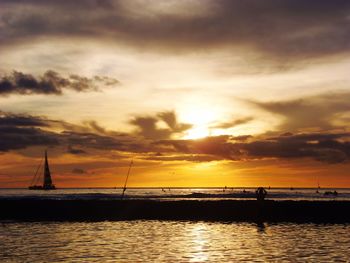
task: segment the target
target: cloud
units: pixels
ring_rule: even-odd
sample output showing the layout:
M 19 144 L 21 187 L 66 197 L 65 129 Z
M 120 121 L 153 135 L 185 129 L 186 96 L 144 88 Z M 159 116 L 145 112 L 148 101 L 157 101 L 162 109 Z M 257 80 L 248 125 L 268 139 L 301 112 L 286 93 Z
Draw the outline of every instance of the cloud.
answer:
M 196 140 L 165 140 L 157 142 L 159 144 L 171 145 L 173 147 L 173 151 L 176 152 L 188 154 L 200 154 L 217 156 L 226 159 L 233 160 L 239 158 L 241 154 L 238 148 L 234 147 L 234 144 L 229 142 L 230 136 L 226 135 L 221 136 L 214 136 Z
M 311 158 L 318 161 L 329 163 L 341 163 L 349 160 L 350 156 L 350 142 L 346 141 L 350 138 L 350 133 L 336 134 L 330 134 L 311 133 L 307 134 L 284 134 L 280 136 L 263 139 L 256 139 L 250 136 L 250 141 L 244 142 L 240 142 L 232 141 L 230 136 L 225 136 L 209 137 L 199 140 L 170 140 L 157 142 L 161 144 L 171 145 L 175 152 L 190 154 L 200 154 L 216 156 L 229 160 L 242 160 L 272 158 L 285 158 L 289 159 L 294 158 Z
M 349 159 L 350 155 L 350 143 L 346 141 L 340 141 L 339 139 L 345 138 L 349 139 L 350 135 L 349 133 L 339 134 L 324 134 L 312 133 L 310 134 L 284 135 L 260 141 L 255 141 L 244 145 L 240 145 L 247 155 L 254 157 L 260 157 L 267 158 L 265 157 L 286 158 L 303 158 L 308 157 L 320 161 L 331 163 L 340 163 Z
M 87 152 L 81 149 L 74 148 L 70 145 L 68 145 L 68 147 L 67 152 L 71 154 L 78 155 L 82 154 L 86 154 Z
M 74 168 L 73 170 L 72 168 L 72 173 L 77 174 L 86 174 L 87 173 L 84 169 L 80 168 Z
M 158 117 L 166 123 L 173 133 L 181 133 L 191 128 L 193 126 L 190 124 L 183 123 L 179 123 L 177 122 L 177 118 L 175 112 L 171 111 L 165 111 L 167 112 L 162 112 L 157 115 Z
M 106 136 L 104 136 L 92 133 L 86 133 L 67 131 L 65 131 L 60 134 L 61 138 L 65 140 L 71 147 L 78 146 L 81 148 L 88 148 L 108 150 L 122 150 L 125 145 L 123 141 L 124 140 L 118 140 L 118 138 Z
M 23 149 L 33 146 L 63 146 L 70 154 L 80 154 L 87 153 L 86 149 L 91 149 L 108 151 L 112 150 L 131 151 L 140 151 L 144 148 L 142 140 L 130 135 L 116 132 L 112 132 L 111 135 L 97 134 L 94 129 L 88 126 L 81 126 L 67 123 L 62 121 L 47 119 L 43 117 L 0 112 L 0 152 L 5 151 Z
M 191 128 L 193 125 L 182 123 L 178 123 L 176 115 L 173 111 L 163 112 L 159 113 L 155 116 L 136 116 L 129 122 L 133 125 L 137 127 L 136 133 L 142 136 L 147 139 L 159 140 L 168 139 L 174 134 L 180 134 L 185 131 Z M 165 128 L 160 128 L 156 125 L 161 121 L 163 121 L 167 127 Z
M 130 121 L 130 123 L 138 127 L 137 134 L 138 134 L 148 139 L 162 139 L 169 138 L 171 134 L 171 133 L 170 129 L 167 129 L 157 128 L 156 124 L 158 121 L 158 119 L 154 117 L 135 117 L 134 119 Z
M 219 157 L 220 156 L 201 154 L 175 154 L 170 155 L 158 155 L 148 156 L 142 159 L 156 161 L 179 161 L 198 162 L 207 162 L 223 160 L 223 158 Z
M 346 0 L 321 0 L 317 1 L 273 0 L 249 0 L 245 1 L 229 0 L 201 1 L 199 5 L 196 1 L 181 2 L 169 1 L 166 6 L 163 1 L 128 1 L 124 0 L 104 1 L 86 1 L 78 0 L 71 3 L 64 1 L 37 1 L 7 0 L 0 3 L 0 29 L 2 33 L 0 39 L 2 43 L 12 44 L 15 40 L 20 42 L 37 37 L 61 37 L 102 38 L 140 48 L 147 48 L 170 51 L 176 50 L 191 51 L 225 48 L 236 48 L 258 52 L 271 58 L 283 62 L 288 60 L 292 61 L 325 56 L 349 53 L 350 22 L 349 17 L 350 3 Z
M 251 117 L 247 117 L 245 118 L 239 119 L 235 119 L 229 122 L 225 122 L 219 123 L 210 127 L 210 128 L 225 129 L 233 128 L 233 127 L 247 123 L 253 120 L 253 118 Z
M 27 126 L 32 127 L 30 126 L 43 127 L 48 126 L 48 125 L 44 119 L 38 117 L 34 117 L 29 115 L 24 115 L 14 114 L 3 112 L 0 111 L 0 126 L 16 126 L 25 127 Z
M 59 140 L 54 132 L 49 131 L 42 129 L 50 126 L 48 121 L 44 118 L 27 115 L 14 114 L 0 111 L 0 152 L 5 151 L 23 149 L 27 147 L 34 146 L 48 146 L 59 145 Z
M 28 115 L 19 115 L 1 112 L 0 121 L 0 153 L 12 150 L 19 150 L 34 146 L 55 147 L 60 150 L 62 154 L 69 153 L 77 155 L 92 156 L 114 156 L 121 157 L 120 153 L 129 154 L 135 154 L 141 158 L 158 161 L 181 161 L 204 162 L 222 160 L 239 161 L 270 158 L 281 159 L 294 159 L 307 158 L 322 162 L 335 164 L 350 161 L 350 132 L 314 132 L 292 133 L 288 132 L 277 136 L 270 136 L 262 135 L 255 137 L 249 135 L 241 136 L 231 136 L 227 135 L 207 137 L 202 139 L 192 140 L 171 139 L 171 135 L 182 130 L 182 125 L 170 114 L 166 114 L 172 121 L 167 120 L 169 128 L 159 128 L 154 124 L 158 121 L 163 121 L 164 114 L 157 114 L 156 117 L 149 117 L 151 124 L 143 122 L 143 118 L 139 117 L 137 123 L 142 130 L 139 135 L 108 131 L 96 123 L 98 129 L 88 126 L 81 126 L 81 131 L 77 131 L 78 125 L 71 125 L 76 131 L 70 130 L 57 131 L 59 121 Z M 160 139 L 162 137 L 167 139 Z
M 56 134 L 39 129 L 35 128 L 7 126 L 0 126 L 0 151 L 7 151 L 12 150 L 23 149 L 30 146 L 43 146 L 58 145 L 59 143 L 58 138 L 57 140 Z
M 340 92 L 336 93 L 322 94 L 301 99 L 297 99 L 277 102 L 263 102 L 249 101 L 254 105 L 260 108 L 283 117 L 283 121 L 279 128 L 280 131 L 303 131 L 307 129 L 319 131 L 345 127 L 349 124 L 349 120 L 344 116 L 350 112 L 350 92 Z
M 110 86 L 118 83 L 117 80 L 105 77 L 100 77 L 88 78 L 76 75 L 71 75 L 67 78 L 60 76 L 56 71 L 49 70 L 39 77 L 35 77 L 30 74 L 25 74 L 20 72 L 14 71 L 10 75 L 6 75 L 0 78 L 0 96 L 4 96 L 12 94 L 29 95 L 35 94 L 60 95 L 62 94 L 64 90 L 73 90 L 77 92 L 97 91 L 98 89 L 97 84 Z

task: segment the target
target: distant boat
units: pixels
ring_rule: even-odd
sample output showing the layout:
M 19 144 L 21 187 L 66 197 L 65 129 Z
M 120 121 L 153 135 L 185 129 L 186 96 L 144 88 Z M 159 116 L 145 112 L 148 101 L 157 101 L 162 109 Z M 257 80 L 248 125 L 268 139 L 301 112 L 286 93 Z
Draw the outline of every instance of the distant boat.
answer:
M 53 185 L 49 167 L 47 155 L 47 151 L 45 149 L 45 159 L 44 170 L 43 183 L 42 185 L 32 184 L 40 180 L 40 174 L 37 178 L 37 174 L 41 166 L 41 162 L 40 164 L 33 179 L 31 185 L 27 188 L 30 190 L 55 190 L 56 188 L 54 184 Z
M 323 194 L 326 196 L 330 196 L 328 195 L 334 196 L 338 196 L 338 192 L 336 191 L 331 192 L 333 191 L 327 191 Z
M 318 180 L 318 186 L 316 192 L 317 193 L 319 193 L 319 189 L 321 188 Z

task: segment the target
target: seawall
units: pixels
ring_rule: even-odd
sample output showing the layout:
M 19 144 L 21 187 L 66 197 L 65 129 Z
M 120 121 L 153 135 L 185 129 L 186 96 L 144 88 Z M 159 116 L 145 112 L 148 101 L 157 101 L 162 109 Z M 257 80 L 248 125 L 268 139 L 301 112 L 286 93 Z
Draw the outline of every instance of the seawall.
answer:
M 39 221 L 101 221 L 108 220 L 112 221 L 123 220 L 184 220 L 237 221 L 272 222 L 308 222 L 331 223 L 350 223 L 350 201 L 275 201 L 267 200 L 260 202 L 253 200 L 222 200 L 204 201 L 192 200 L 170 201 L 140 200 L 48 200 L 18 199 L 10 200 L 2 199 L 0 202 L 0 220 Z

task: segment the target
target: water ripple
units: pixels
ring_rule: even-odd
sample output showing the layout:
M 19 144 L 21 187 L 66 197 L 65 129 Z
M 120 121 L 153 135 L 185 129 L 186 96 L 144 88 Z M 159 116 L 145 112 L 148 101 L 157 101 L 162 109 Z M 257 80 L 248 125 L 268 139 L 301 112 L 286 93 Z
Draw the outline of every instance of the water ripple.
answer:
M 120 222 L 70 223 L 55 223 L 51 222 L 31 223 L 5 222 L 0 223 L 0 262 L 7 262 L 242 262 L 349 262 L 350 254 L 350 224 L 332 224 L 328 225 L 287 223 L 283 224 L 261 224 L 241 223 L 150 221 L 124 221 Z

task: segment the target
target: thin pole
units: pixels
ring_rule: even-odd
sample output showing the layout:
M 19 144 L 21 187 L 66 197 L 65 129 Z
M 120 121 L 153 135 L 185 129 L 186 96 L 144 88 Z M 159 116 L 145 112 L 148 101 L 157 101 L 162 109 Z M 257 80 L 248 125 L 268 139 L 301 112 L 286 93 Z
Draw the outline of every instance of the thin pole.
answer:
M 43 160 L 42 158 L 38 166 L 35 174 L 31 181 L 30 185 L 32 186 L 35 181 L 35 185 L 38 180 L 35 180 L 39 170 L 43 161 Z
M 132 158 L 128 169 L 128 170 L 126 178 L 124 185 L 122 194 L 121 199 L 125 198 L 124 197 L 124 194 L 126 190 L 127 184 L 128 179 L 130 174 L 132 163 L 133 165 L 133 160 Z

